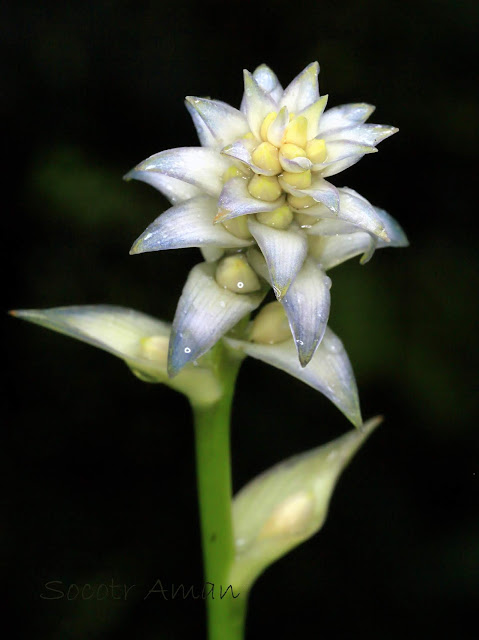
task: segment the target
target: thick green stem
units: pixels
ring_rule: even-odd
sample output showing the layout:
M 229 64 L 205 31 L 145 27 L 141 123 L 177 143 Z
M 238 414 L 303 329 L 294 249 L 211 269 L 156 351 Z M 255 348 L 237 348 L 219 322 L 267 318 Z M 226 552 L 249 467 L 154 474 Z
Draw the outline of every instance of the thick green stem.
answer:
M 239 593 L 228 581 L 229 572 L 234 558 L 234 543 L 232 519 L 232 497 L 230 435 L 230 415 L 236 377 L 241 362 L 223 353 L 220 367 L 224 393 L 217 403 L 207 406 L 193 406 L 195 426 L 196 454 L 199 506 L 201 523 L 208 627 L 208 640 L 242 640 L 246 612 L 247 594 Z

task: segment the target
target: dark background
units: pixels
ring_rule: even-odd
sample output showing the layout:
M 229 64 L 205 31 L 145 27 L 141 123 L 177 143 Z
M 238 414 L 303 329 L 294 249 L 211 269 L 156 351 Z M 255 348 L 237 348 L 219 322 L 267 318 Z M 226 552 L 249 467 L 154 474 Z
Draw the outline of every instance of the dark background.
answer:
M 166 148 L 197 144 L 194 130 L 183 104 L 184 95 L 208 95 L 240 106 L 243 70 L 268 62 L 285 86 L 309 61 L 320 60 L 320 90 L 330 95 L 329 106 L 362 100 L 378 105 L 371 121 L 399 126 L 401 132 L 380 146 L 380 151 L 332 180 L 339 186 L 351 186 L 399 219 L 411 241 L 410 249 L 379 251 L 365 268 L 354 260 L 334 270 L 331 326 L 343 339 L 356 371 L 364 417 L 384 413 L 386 420 L 340 480 L 324 530 L 268 570 L 252 590 L 247 640 L 263 638 L 473 638 L 478 627 L 472 616 L 478 586 L 478 443 L 473 384 L 476 375 L 477 225 L 477 67 L 472 63 L 479 20 L 477 2 L 432 1 L 258 2 L 180 3 L 107 1 L 55 4 L 48 1 L 11 3 L 2 17 L 2 119 L 6 144 L 3 193 L 5 309 L 96 303 L 120 304 L 171 320 L 187 272 L 200 259 L 197 249 L 129 257 L 131 241 L 168 205 L 161 195 L 144 184 L 123 182 L 120 177 L 141 159 Z M 167 388 L 140 383 L 119 360 L 83 345 L 5 316 L 7 399 L 1 466 L 5 473 L 2 544 L 5 572 L 2 601 L 16 631 L 11 636 L 50 639 L 116 638 L 173 639 L 203 638 L 203 602 L 143 598 L 159 577 L 163 584 L 202 584 L 191 421 L 186 399 Z M 233 454 L 235 490 L 270 464 L 339 436 L 350 426 L 327 399 L 283 373 L 251 360 L 242 367 L 234 409 Z M 74 584 L 112 582 L 135 586 L 127 600 L 42 600 L 46 581 Z

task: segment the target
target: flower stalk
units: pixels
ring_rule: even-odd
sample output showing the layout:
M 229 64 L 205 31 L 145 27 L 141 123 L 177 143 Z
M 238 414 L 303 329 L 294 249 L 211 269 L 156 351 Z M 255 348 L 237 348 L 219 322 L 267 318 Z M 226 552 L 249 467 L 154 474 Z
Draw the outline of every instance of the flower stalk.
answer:
M 225 349 L 221 349 L 219 365 L 223 384 L 223 394 L 217 401 L 207 406 L 192 404 L 194 419 L 198 496 L 201 526 L 205 581 L 208 595 L 207 600 L 208 640 L 239 640 L 243 638 L 244 623 L 246 612 L 247 594 L 239 591 L 229 583 L 229 575 L 234 561 L 235 551 L 232 516 L 232 486 L 230 436 L 230 418 L 236 378 L 242 359 L 232 355 Z

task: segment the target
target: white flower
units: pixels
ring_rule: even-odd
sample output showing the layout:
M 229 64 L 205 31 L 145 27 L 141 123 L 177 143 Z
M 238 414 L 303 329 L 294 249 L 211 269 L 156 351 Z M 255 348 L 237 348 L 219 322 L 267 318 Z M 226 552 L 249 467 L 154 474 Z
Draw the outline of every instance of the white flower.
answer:
M 328 96 L 319 97 L 318 80 L 319 65 L 313 62 L 283 90 L 275 74 L 263 64 L 252 75 L 245 70 L 245 91 L 240 111 L 220 101 L 188 97 L 186 103 L 203 147 L 174 149 L 161 152 L 142 162 L 125 177 L 145 181 L 160 190 L 174 205 L 151 224 L 132 246 L 131 254 L 174 248 L 200 247 L 206 262 L 192 269 L 179 303 L 173 327 L 168 364 L 170 375 L 174 375 L 187 363 L 204 353 L 245 315 L 259 306 L 266 292 L 264 282 L 269 283 L 286 312 L 301 366 L 305 367 L 311 360 L 324 335 L 329 315 L 331 281 L 324 271 L 351 257 L 363 253 L 362 264 L 370 258 L 377 246 L 406 246 L 407 241 L 398 224 L 385 212 L 372 206 L 366 199 L 347 187 L 337 188 L 325 179 L 355 164 L 363 155 L 375 152 L 377 144 L 397 131 L 394 127 L 364 123 L 375 108 L 363 103 L 344 105 L 324 111 Z

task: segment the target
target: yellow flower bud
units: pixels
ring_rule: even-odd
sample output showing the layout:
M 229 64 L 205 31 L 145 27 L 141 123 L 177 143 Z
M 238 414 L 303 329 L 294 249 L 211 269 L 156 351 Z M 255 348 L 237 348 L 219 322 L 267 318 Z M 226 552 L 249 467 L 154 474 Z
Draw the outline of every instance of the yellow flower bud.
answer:
M 294 159 L 298 157 L 306 157 L 306 153 L 305 149 L 295 144 L 288 143 L 284 144 L 280 147 L 280 152 L 283 157 L 287 159 Z
M 293 219 L 293 213 L 288 205 L 283 205 L 270 212 L 261 212 L 256 215 L 257 220 L 261 223 L 271 227 L 282 229 L 287 229 L 290 225 Z
M 300 197 L 289 194 L 287 197 L 288 204 L 290 205 L 292 209 L 302 209 L 317 205 L 318 204 L 312 197 L 308 196 Z
M 269 142 L 262 142 L 255 150 L 252 155 L 252 160 L 259 168 L 277 173 L 280 173 L 281 167 L 279 160 L 279 153 L 277 148 Z
M 216 280 L 219 285 L 235 293 L 244 294 L 259 290 L 260 288 L 260 282 L 254 270 L 251 268 L 243 254 L 235 254 L 227 257 L 221 260 L 216 270 Z
M 139 356 L 155 362 L 156 363 L 166 368 L 167 364 L 168 354 L 169 336 L 163 336 L 157 335 L 155 336 L 145 337 L 140 340 Z
M 278 113 L 274 112 L 270 112 L 264 119 L 260 129 L 260 135 L 263 141 L 267 141 L 267 134 L 269 127 L 275 119 Z
M 282 175 L 283 180 L 288 184 L 299 189 L 303 189 L 307 188 L 311 186 L 311 170 L 307 170 L 300 173 L 293 173 L 285 171 Z
M 225 183 L 229 180 L 236 177 L 244 177 L 244 175 L 236 166 L 232 165 L 225 171 L 222 177 L 224 183 Z
M 307 142 L 307 127 L 308 123 L 306 118 L 303 116 L 298 116 L 291 121 L 288 125 L 285 132 L 284 143 L 291 143 L 304 148 Z
M 282 190 L 276 177 L 272 176 L 272 177 L 260 175 L 254 175 L 248 185 L 248 191 L 255 198 L 269 202 L 272 202 L 278 199 L 282 195 Z
M 291 337 L 291 332 L 286 314 L 283 307 L 280 302 L 275 301 L 264 306 L 253 321 L 250 337 L 251 341 L 263 344 L 275 344 L 286 340 Z
M 295 213 L 295 219 L 298 224 L 303 228 L 309 228 L 318 222 L 318 218 L 315 217 L 304 213 Z
M 327 154 L 326 142 L 322 139 L 315 139 L 308 142 L 306 146 L 306 155 L 309 160 L 314 164 L 322 163 L 326 160 Z
M 316 502 L 315 495 L 312 491 L 299 491 L 286 499 L 275 508 L 263 526 L 258 535 L 258 540 L 267 538 L 304 535 L 310 531 L 315 511 Z
M 252 236 L 249 230 L 247 220 L 247 215 L 243 215 L 231 219 L 224 222 L 223 225 L 231 234 L 239 238 L 244 239 L 250 239 Z

